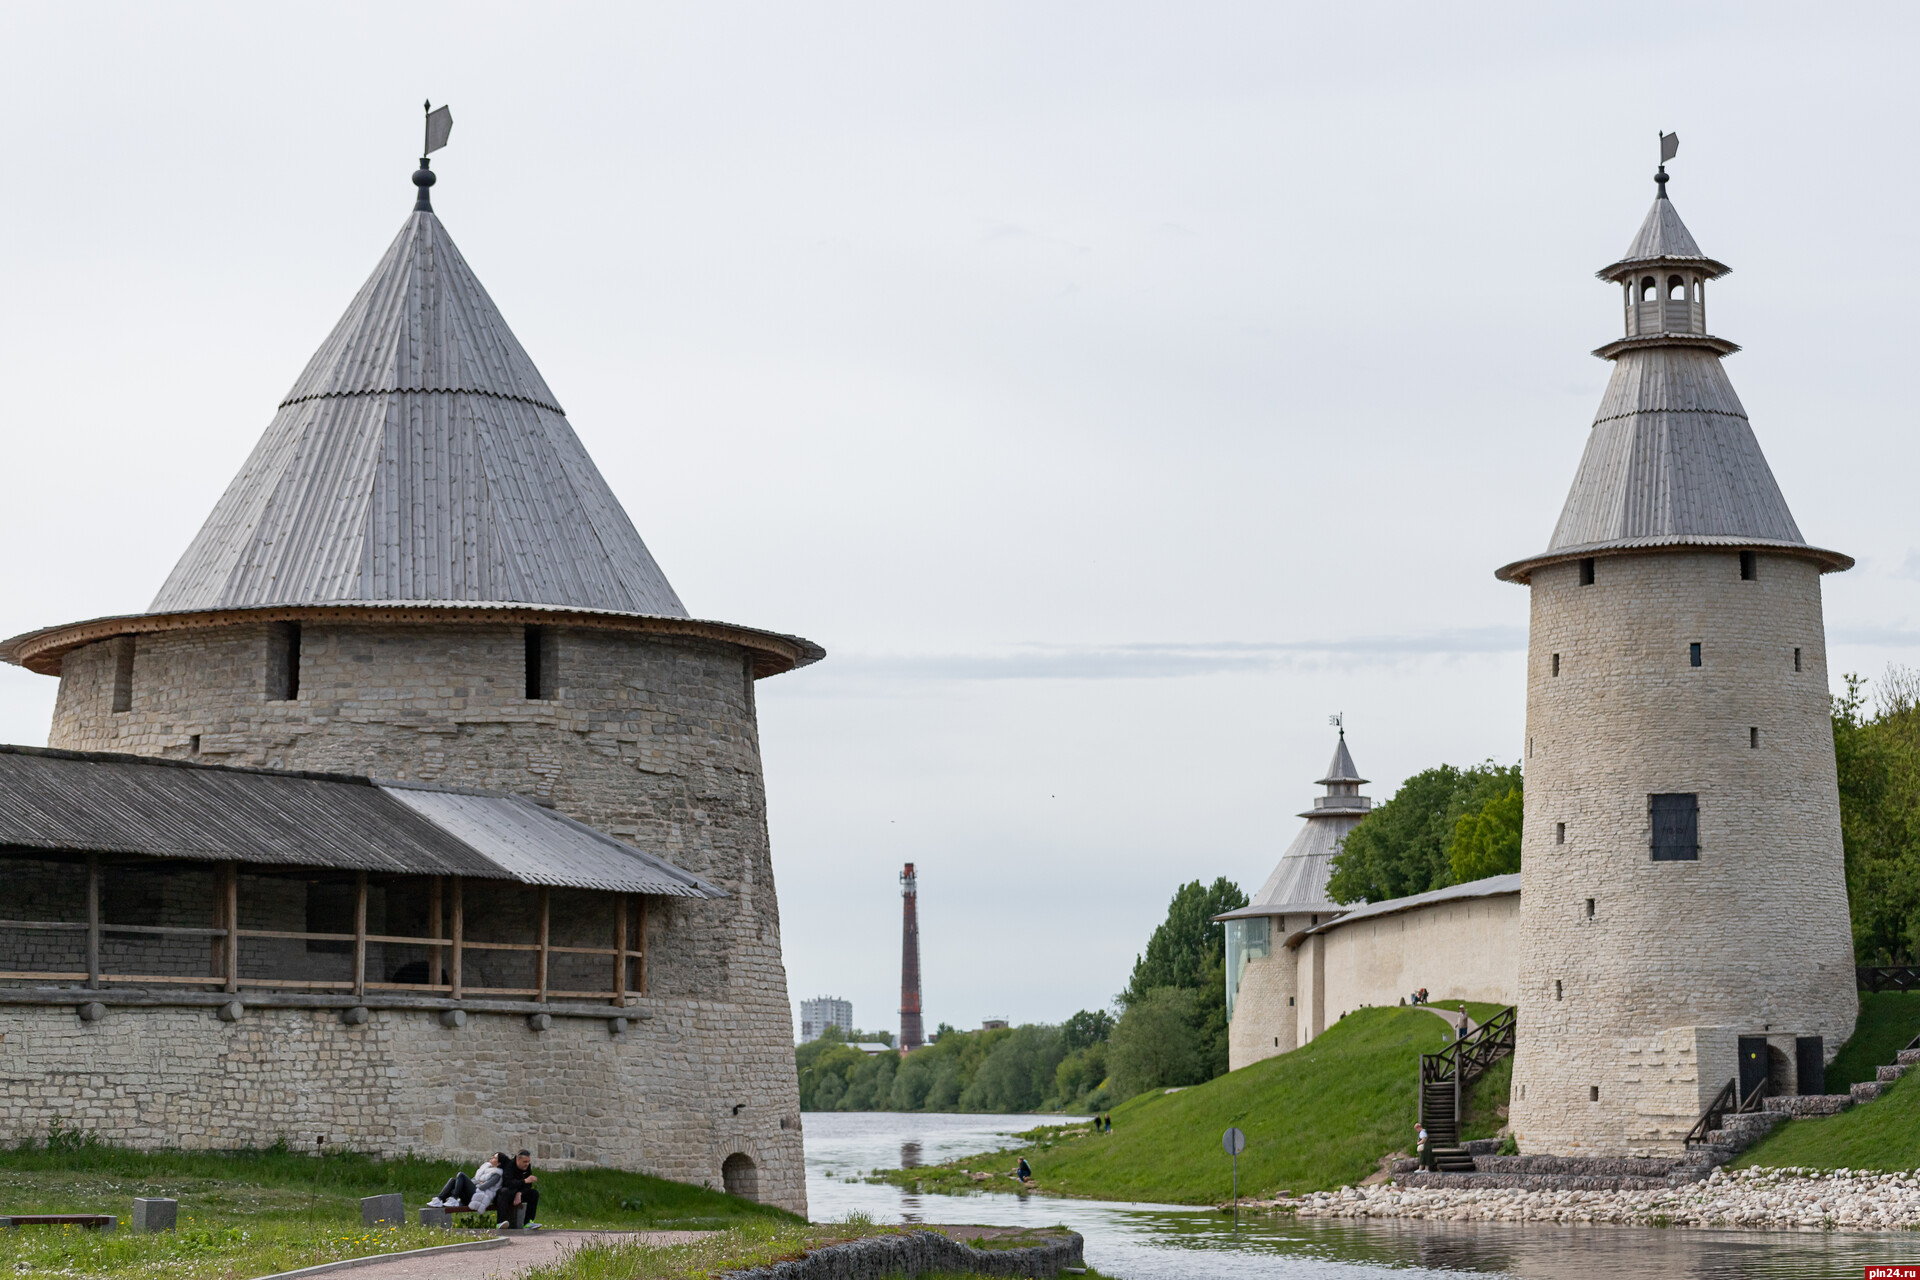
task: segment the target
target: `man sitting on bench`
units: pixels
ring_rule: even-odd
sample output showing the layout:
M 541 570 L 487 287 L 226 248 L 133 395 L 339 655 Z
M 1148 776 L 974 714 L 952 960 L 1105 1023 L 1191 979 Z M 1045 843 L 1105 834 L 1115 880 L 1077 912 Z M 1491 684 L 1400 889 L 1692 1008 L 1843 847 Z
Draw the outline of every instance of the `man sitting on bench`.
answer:
M 503 1223 L 512 1219 L 514 1206 L 525 1205 L 524 1226 L 530 1230 L 539 1230 L 537 1218 L 539 1193 L 534 1185 L 539 1179 L 530 1173 L 531 1153 L 523 1148 L 511 1162 L 506 1165 L 496 1210 Z
M 429 1208 L 444 1208 L 453 1212 L 484 1212 L 492 1205 L 501 1187 L 509 1161 L 504 1152 L 496 1152 L 477 1168 L 472 1178 L 459 1171 L 445 1184 L 438 1195 L 428 1202 Z

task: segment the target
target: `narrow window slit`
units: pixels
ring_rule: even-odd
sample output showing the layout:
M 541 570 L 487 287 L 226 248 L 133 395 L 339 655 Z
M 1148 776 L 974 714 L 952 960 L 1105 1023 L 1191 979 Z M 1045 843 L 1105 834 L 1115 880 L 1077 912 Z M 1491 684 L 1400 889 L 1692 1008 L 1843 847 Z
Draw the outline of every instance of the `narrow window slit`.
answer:
M 1798 672 L 1802 671 L 1802 650 L 1796 646 L 1793 651 L 1793 667 L 1794 671 Z
M 1562 980 L 1556 979 L 1554 982 L 1554 996 L 1557 1002 L 1563 999 L 1563 989 Z
M 1596 900 L 1588 897 L 1585 901 L 1585 919 L 1592 921 L 1595 917 L 1595 912 Z
M 1579 582 L 1581 586 L 1593 585 L 1595 581 L 1595 558 L 1590 557 L 1579 560 Z
M 1760 731 L 1758 727 L 1750 727 L 1750 742 L 1749 744 L 1751 749 L 1758 749 L 1760 742 Z
M 1689 662 L 1691 667 L 1697 668 L 1702 666 L 1702 643 L 1693 641 L 1689 646 Z
M 1598 1086 L 1590 1086 L 1589 1093 L 1589 1098 L 1590 1102 L 1598 1102 L 1600 1099 L 1600 1090 Z
M 273 701 L 293 701 L 299 697 L 302 635 L 300 624 L 296 622 L 272 623 L 269 639 L 269 654 L 267 676 L 267 699 Z
M 1555 841 L 1556 845 L 1565 845 L 1566 826 L 1565 822 L 1559 822 L 1555 824 Z
M 1741 551 L 1740 556 L 1740 578 L 1744 581 L 1750 581 L 1755 580 L 1757 573 L 1757 554 L 1752 551 Z
M 131 708 L 132 682 L 136 638 L 132 636 L 120 636 L 113 641 L 114 668 L 111 695 L 111 710 L 116 713 L 128 712 Z
M 1551 655 L 1551 676 L 1556 677 L 1560 674 L 1561 660 L 1561 656 L 1558 652 Z
M 525 696 L 528 700 L 552 700 L 557 697 L 557 648 L 550 628 L 528 625 L 524 630 Z

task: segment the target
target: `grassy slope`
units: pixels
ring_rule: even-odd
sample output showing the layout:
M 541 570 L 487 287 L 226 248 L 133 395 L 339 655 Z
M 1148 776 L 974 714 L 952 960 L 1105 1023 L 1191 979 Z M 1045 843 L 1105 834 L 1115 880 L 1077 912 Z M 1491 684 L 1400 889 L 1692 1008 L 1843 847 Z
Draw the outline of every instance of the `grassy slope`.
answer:
M 286 1152 L 142 1152 L 88 1145 L 65 1150 L 0 1148 L 0 1212 L 110 1212 L 125 1219 L 136 1196 L 164 1196 L 179 1199 L 182 1231 L 154 1237 L 50 1229 L 0 1232 L 0 1273 L 26 1266 L 33 1271 L 96 1275 L 164 1274 L 186 1280 L 260 1274 L 353 1256 L 448 1242 L 447 1233 L 419 1230 L 369 1232 L 359 1227 L 359 1197 L 399 1190 L 411 1213 L 436 1192 L 453 1170 L 442 1162 L 417 1160 L 378 1161 L 355 1155 L 330 1155 L 325 1162 Z M 785 1212 L 696 1187 L 614 1170 L 542 1171 L 542 1220 L 549 1226 L 712 1228 L 749 1224 L 799 1223 Z
M 975 1185 L 959 1168 L 1004 1170 L 1025 1153 L 1043 1190 L 1107 1199 L 1181 1203 L 1216 1203 L 1231 1195 L 1231 1165 L 1221 1146 L 1221 1134 L 1232 1125 L 1247 1133 L 1248 1147 L 1239 1160 L 1242 1195 L 1285 1189 L 1299 1192 L 1355 1182 L 1373 1172 L 1381 1155 L 1412 1146 L 1417 1055 L 1444 1047 L 1446 1026 L 1430 1012 L 1405 1008 L 1377 1008 L 1353 1012 L 1308 1045 L 1192 1088 L 1142 1095 L 1113 1110 L 1113 1133 L 1097 1136 L 1077 1127 L 1041 1138 L 1027 1148 L 891 1175 L 894 1180 L 918 1182 L 927 1189 L 963 1190 Z M 1499 1005 L 1469 1005 L 1476 1020 L 1491 1015 Z M 997 1178 L 991 1189 L 1008 1189 Z
M 1860 1015 L 1853 1035 L 1827 1068 L 1826 1087 L 1829 1093 L 1845 1092 L 1852 1083 L 1874 1080 L 1877 1067 L 1894 1062 L 1894 1055 L 1920 1032 L 1920 992 L 1881 992 L 1860 994 Z

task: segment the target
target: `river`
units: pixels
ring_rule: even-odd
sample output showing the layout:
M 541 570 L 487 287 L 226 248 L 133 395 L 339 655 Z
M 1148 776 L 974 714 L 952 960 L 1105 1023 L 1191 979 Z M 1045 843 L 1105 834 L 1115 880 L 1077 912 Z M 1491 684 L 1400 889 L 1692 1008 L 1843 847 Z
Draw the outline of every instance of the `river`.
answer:
M 1542 1280 L 1725 1280 L 1861 1277 L 1867 1265 L 1920 1264 L 1920 1233 L 1792 1233 L 1434 1222 L 1297 1220 L 1285 1215 L 1243 1215 L 1237 1225 L 1229 1215 L 1180 1207 L 993 1193 L 959 1196 L 920 1194 L 862 1180 L 866 1171 L 937 1163 L 1006 1145 L 1003 1135 L 1055 1117 L 879 1113 L 807 1113 L 804 1118 L 809 1206 L 813 1219 L 827 1222 L 861 1210 L 878 1221 L 1067 1226 L 1085 1236 L 1088 1264 L 1120 1280 L 1368 1280 L 1374 1277 L 1506 1276 Z

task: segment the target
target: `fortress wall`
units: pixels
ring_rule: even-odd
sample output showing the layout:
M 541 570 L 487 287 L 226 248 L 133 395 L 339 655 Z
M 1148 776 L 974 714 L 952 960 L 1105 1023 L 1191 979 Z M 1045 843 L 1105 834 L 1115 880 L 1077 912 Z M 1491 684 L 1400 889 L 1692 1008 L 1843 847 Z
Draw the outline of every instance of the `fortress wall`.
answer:
M 1344 1014 L 1363 1007 L 1395 1005 L 1424 985 L 1434 1001 L 1460 999 L 1510 1004 L 1517 998 L 1519 945 L 1519 894 L 1439 903 L 1346 924 L 1337 923 L 1326 931 L 1326 1021 L 1330 1024 Z
M 1728 549 L 1601 557 L 1592 586 L 1580 586 L 1574 562 L 1541 568 L 1532 581 L 1519 1007 L 1512 1124 L 1524 1152 L 1603 1155 L 1671 1153 L 1731 1072 L 1731 1037 L 1740 1033 L 1822 1035 L 1830 1057 L 1852 1032 L 1857 1006 L 1830 719 L 1819 575 L 1811 562 L 1761 552 L 1755 580 L 1740 580 L 1738 553 Z M 1649 794 L 1698 794 L 1698 860 L 1651 861 Z M 1668 1046 L 1666 1082 L 1653 1089 L 1646 1065 L 1656 1045 Z M 1692 1042 L 1696 1066 L 1679 1067 L 1676 1046 Z M 1702 644 L 1702 666 L 1690 666 L 1688 645 Z
M 1242 975 L 1229 1028 L 1229 1070 L 1234 1070 L 1293 1049 L 1296 1045 L 1297 996 L 1295 955 L 1285 947 L 1285 917 L 1273 917 L 1269 956 L 1250 958 Z
M 685 1182 L 722 1187 L 721 1164 L 732 1152 L 745 1152 L 758 1166 L 759 1198 L 788 1207 L 805 1206 L 798 1117 L 768 1117 L 755 1091 L 768 1066 L 762 1056 L 737 1051 L 754 1033 L 754 1012 L 718 1002 L 675 1002 L 616 1037 L 602 1020 L 556 1018 L 548 1032 L 532 1032 L 519 1015 L 473 1013 L 465 1028 L 447 1029 L 429 1012 L 375 1010 L 366 1025 L 345 1026 L 336 1011 L 249 1009 L 237 1023 L 220 1022 L 210 1009 L 116 1009 L 100 1022 L 82 1023 L 70 1008 L 0 1007 L 0 1053 L 8 1066 L 0 1084 L 0 1143 L 44 1134 L 50 1121 L 140 1147 L 228 1148 L 265 1145 L 282 1136 L 295 1150 L 312 1150 L 317 1134 L 336 1147 L 390 1156 L 414 1152 L 470 1167 L 485 1153 L 526 1148 L 553 1167 L 604 1165 L 640 1169 Z M 737 1120 L 727 1113 L 740 1100 L 749 1103 Z
M 707 1116 L 689 1129 L 686 1150 L 673 1147 L 676 1120 L 646 1148 L 652 1173 L 703 1166 L 713 1129 L 743 1100 L 739 1135 L 792 1174 L 762 1176 L 762 1197 L 804 1208 L 791 1016 L 784 973 L 748 654 L 736 646 L 685 638 L 555 627 L 557 698 L 526 699 L 523 628 L 507 626 L 307 624 L 302 626 L 299 698 L 284 703 L 266 700 L 270 630 L 265 624 L 141 636 L 134 652 L 131 710 L 112 713 L 113 651 L 108 641 L 66 655 L 50 741 L 54 747 L 188 758 L 196 734 L 202 761 L 359 774 L 513 792 L 549 799 L 562 812 L 671 861 L 727 891 L 724 900 L 652 899 L 649 918 L 649 993 L 661 1010 L 725 1009 L 726 1036 L 688 1041 L 661 1066 L 685 1104 Z

